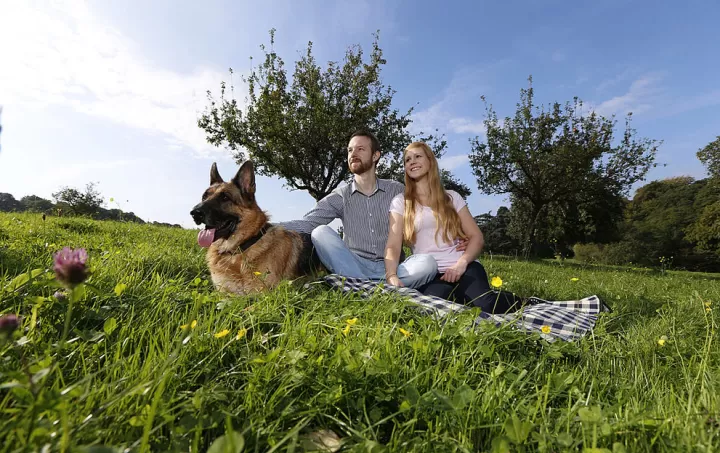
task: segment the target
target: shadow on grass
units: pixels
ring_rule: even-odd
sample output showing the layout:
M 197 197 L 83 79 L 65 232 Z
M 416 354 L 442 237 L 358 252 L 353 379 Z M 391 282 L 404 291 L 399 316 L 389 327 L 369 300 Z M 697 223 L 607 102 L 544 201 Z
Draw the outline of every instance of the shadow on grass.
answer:
M 667 301 L 649 299 L 645 297 L 634 298 L 632 303 L 612 304 L 608 304 L 609 297 L 604 297 L 601 293 L 597 296 L 611 307 L 612 312 L 604 315 L 608 317 L 605 323 L 605 331 L 609 334 L 619 334 L 634 329 L 637 325 L 641 325 L 646 323 L 652 319 L 659 317 L 658 311 Z
M 6 276 L 7 277 L 11 277 L 27 271 L 30 266 L 27 262 L 21 259 L 16 254 L 5 247 L 0 246 L 0 277 Z

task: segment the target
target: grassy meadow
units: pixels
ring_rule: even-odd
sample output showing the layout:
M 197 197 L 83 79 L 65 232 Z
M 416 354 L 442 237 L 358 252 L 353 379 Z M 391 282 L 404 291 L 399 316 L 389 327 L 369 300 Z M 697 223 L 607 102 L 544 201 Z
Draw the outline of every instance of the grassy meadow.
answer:
M 368 299 L 329 290 L 321 285 L 288 284 L 255 298 L 230 296 L 214 292 L 194 231 L 105 221 L 0 213 L 0 313 L 22 315 L 22 326 L 11 339 L 0 340 L 0 451 L 147 451 L 198 452 L 343 451 L 372 452 L 578 451 L 597 452 L 719 451 L 720 447 L 720 349 L 717 336 L 720 301 L 720 275 L 638 269 L 592 267 L 560 262 L 525 262 L 486 256 L 481 259 L 490 276 L 500 276 L 509 291 L 563 301 L 596 294 L 614 309 L 601 315 L 593 333 L 576 342 L 546 342 L 538 336 L 488 324 L 468 330 L 475 316 L 471 310 L 446 323 L 422 315 L 406 300 L 384 296 Z M 92 275 L 74 303 L 54 296 L 58 288 L 51 271 L 53 254 L 65 246 L 87 248 Z

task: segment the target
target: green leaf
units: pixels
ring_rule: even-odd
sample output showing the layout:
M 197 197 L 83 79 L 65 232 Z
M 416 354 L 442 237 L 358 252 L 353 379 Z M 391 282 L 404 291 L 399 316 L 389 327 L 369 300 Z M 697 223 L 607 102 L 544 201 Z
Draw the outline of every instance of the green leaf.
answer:
M 120 297 L 123 293 L 127 287 L 127 285 L 123 283 L 119 283 L 115 286 L 114 291 L 115 295 L 118 297 Z
M 416 387 L 412 385 L 408 385 L 405 389 L 405 395 L 407 400 L 413 405 L 417 404 L 421 397 Z
M 433 389 L 431 392 L 435 398 L 435 402 L 434 407 L 436 410 L 447 411 L 455 409 L 451 400 L 445 393 L 438 389 Z
M 410 410 L 412 406 L 411 405 L 407 400 L 403 400 L 403 401 L 400 406 L 400 411 L 404 412 Z
M 304 357 L 308 354 L 304 352 L 299 350 L 292 350 L 287 353 L 287 355 L 290 364 L 294 364 L 298 362 L 304 358 Z
M 70 296 L 74 302 L 78 302 L 83 300 L 87 295 L 87 292 L 85 286 L 86 285 L 80 284 L 71 290 L 70 295 Z
M 598 406 L 592 406 L 590 407 L 584 407 L 579 409 L 578 413 L 581 421 L 588 423 L 600 423 L 603 419 L 602 409 Z
M 510 444 L 510 440 L 504 436 L 500 436 L 493 439 L 491 445 L 491 453 L 511 453 Z
M 503 427 L 506 434 L 513 443 L 518 445 L 524 443 L 533 427 L 533 424 L 529 422 L 522 422 L 514 413 L 513 416 L 507 419 Z
M 117 327 L 117 320 L 113 317 L 111 317 L 104 322 L 103 329 L 105 333 L 105 334 L 109 336 Z
M 10 282 L 6 287 L 6 290 L 13 291 L 17 289 L 27 283 L 30 279 L 30 273 L 24 273 L 19 275 L 12 280 Z
M 268 362 L 272 362 L 273 361 L 279 356 L 282 351 L 280 348 L 277 348 L 268 353 L 265 360 Z
M 575 378 L 574 374 L 570 372 L 562 372 L 552 376 L 552 380 L 553 388 L 558 391 L 562 391 L 563 390 L 574 382 Z
M 133 417 L 129 420 L 129 424 L 136 427 L 143 426 L 145 424 L 147 417 L 151 410 L 151 405 L 145 405 L 141 411 L 141 413 Z
M 611 426 L 610 424 L 606 422 L 601 425 L 601 432 L 603 436 L 609 436 L 611 435 L 613 431 Z
M 134 416 L 130 418 L 129 423 L 132 426 L 137 427 L 144 426 L 145 421 L 144 417 L 138 416 Z
M 453 405 L 456 409 L 463 409 L 471 402 L 475 395 L 475 391 L 466 384 L 464 384 L 456 389 L 452 399 Z
M 240 433 L 233 431 L 228 435 L 223 435 L 214 440 L 207 451 L 207 453 L 240 453 L 244 448 L 244 437 Z
M 626 453 L 626 449 L 624 445 L 622 443 L 616 442 L 613 444 L 613 448 L 612 453 Z
M 557 437 L 558 444 L 559 444 L 564 447 L 570 447 L 573 445 L 574 441 L 573 437 L 568 433 L 566 432 L 562 432 L 564 433 L 560 433 Z

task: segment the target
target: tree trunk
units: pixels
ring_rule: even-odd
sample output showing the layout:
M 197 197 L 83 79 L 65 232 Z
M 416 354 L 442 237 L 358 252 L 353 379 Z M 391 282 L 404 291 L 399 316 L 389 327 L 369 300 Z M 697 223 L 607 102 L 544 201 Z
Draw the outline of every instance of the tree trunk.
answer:
M 527 229 L 525 243 L 523 247 L 523 257 L 527 260 L 530 256 L 530 254 L 534 247 L 535 239 L 535 228 L 537 224 L 543 206 L 539 206 L 533 203 L 533 210 L 530 222 Z

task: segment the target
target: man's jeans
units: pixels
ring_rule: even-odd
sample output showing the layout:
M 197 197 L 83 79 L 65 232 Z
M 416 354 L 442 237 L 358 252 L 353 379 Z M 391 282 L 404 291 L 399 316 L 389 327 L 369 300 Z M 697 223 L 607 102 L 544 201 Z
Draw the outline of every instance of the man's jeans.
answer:
M 384 260 L 376 261 L 360 257 L 351 251 L 337 233 L 331 227 L 324 225 L 313 229 L 311 236 L 313 244 L 322 263 L 330 272 L 347 277 L 374 280 L 385 280 L 385 269 Z M 398 277 L 405 286 L 411 288 L 417 288 L 431 281 L 437 274 L 437 263 L 432 255 L 422 254 L 410 256 L 398 266 L 397 273 Z

